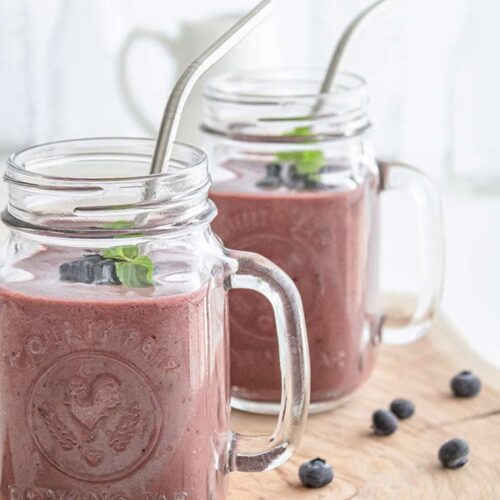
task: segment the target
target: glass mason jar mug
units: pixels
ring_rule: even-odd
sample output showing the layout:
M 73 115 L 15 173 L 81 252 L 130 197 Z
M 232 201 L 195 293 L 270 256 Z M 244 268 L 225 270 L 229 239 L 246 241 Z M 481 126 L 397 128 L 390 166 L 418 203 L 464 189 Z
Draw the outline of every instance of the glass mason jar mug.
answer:
M 260 71 L 220 76 L 205 88 L 205 117 L 202 127 L 206 133 L 206 146 L 214 171 L 214 181 L 210 195 L 219 209 L 213 227 L 225 244 L 241 250 L 258 252 L 282 267 L 298 286 L 304 304 L 311 362 L 311 411 L 322 411 L 336 406 L 365 380 L 374 366 L 377 345 L 383 330 L 385 340 L 403 342 L 416 339 L 427 330 L 434 316 L 441 294 L 443 252 L 440 203 L 434 186 L 420 171 L 402 164 L 378 162 L 367 139 L 369 126 L 366 85 L 360 77 L 347 74 L 339 75 L 331 93 L 318 95 L 322 74 L 314 71 Z M 237 291 L 230 297 L 233 405 L 239 409 L 268 413 L 275 412 L 281 394 L 272 308 L 252 291 Z M 402 190 L 415 198 L 420 211 L 421 255 L 421 289 L 414 312 L 406 322 L 383 312 L 379 306 L 379 196 L 387 190 Z
M 0 287 L 0 344 L 2 356 L 0 375 L 2 464 L 0 494 L 4 499 L 45 498 L 193 500 L 225 499 L 225 478 L 230 471 L 262 471 L 275 467 L 290 457 L 302 433 L 307 413 L 309 374 L 305 328 L 300 298 L 292 281 L 274 265 L 258 255 L 225 250 L 209 228 L 216 209 L 208 199 L 209 180 L 206 156 L 191 146 L 176 144 L 168 172 L 148 177 L 154 141 L 135 139 L 90 139 L 48 144 L 21 151 L 9 158 L 5 178 L 9 188 L 9 200 L 3 218 L 11 233 L 3 248 Z M 266 296 L 276 310 L 284 391 L 281 421 L 271 436 L 249 437 L 229 431 L 229 378 L 226 292 L 235 288 L 250 288 Z

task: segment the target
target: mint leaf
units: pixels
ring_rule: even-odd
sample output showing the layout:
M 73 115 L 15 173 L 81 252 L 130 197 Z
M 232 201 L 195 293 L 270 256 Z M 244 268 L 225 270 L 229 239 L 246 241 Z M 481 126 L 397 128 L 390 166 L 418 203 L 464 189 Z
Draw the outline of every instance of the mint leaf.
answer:
M 128 287 L 137 288 L 153 286 L 153 278 L 154 264 L 150 258 L 146 256 L 139 256 L 134 259 L 129 261 L 117 262 L 115 265 L 117 275 L 122 284 Z
M 310 136 L 314 134 L 312 132 L 309 126 L 302 126 L 300 127 L 296 127 L 289 133 L 285 135 L 300 136 Z
M 117 220 L 117 221 L 106 223 L 102 225 L 102 228 L 107 229 L 118 229 L 116 230 L 125 229 L 131 229 L 135 226 L 133 221 L 121 220 Z
M 324 153 L 320 150 L 315 150 L 313 151 L 306 151 L 288 152 L 278 153 L 276 156 L 279 161 L 292 162 L 296 165 L 297 173 L 304 175 L 309 175 L 318 173 L 321 168 L 325 166 L 326 163 Z
M 154 284 L 153 276 L 154 270 L 154 264 L 150 258 L 139 254 L 139 247 L 135 245 L 130 245 L 126 246 L 120 246 L 104 249 L 101 256 L 115 261 L 115 267 L 118 278 L 123 285 L 135 288 L 153 286 Z
M 321 168 L 325 166 L 326 160 L 325 156 L 322 150 L 309 150 L 305 151 L 279 152 L 275 155 L 278 161 L 289 162 L 294 163 L 299 174 L 310 176 L 318 173 Z M 312 135 L 312 130 L 308 127 L 297 127 L 286 135 L 298 136 L 299 137 Z
M 102 224 L 101 229 L 117 230 L 121 230 L 132 229 L 136 227 L 134 221 L 120 220 L 116 221 Z M 143 236 L 143 233 L 139 232 L 137 233 L 127 234 L 123 234 L 112 236 L 115 238 L 127 238 L 138 237 Z
M 137 258 L 139 254 L 139 248 L 134 245 L 129 245 L 127 246 L 120 246 L 104 249 L 102 253 L 103 257 L 112 259 L 128 261 Z

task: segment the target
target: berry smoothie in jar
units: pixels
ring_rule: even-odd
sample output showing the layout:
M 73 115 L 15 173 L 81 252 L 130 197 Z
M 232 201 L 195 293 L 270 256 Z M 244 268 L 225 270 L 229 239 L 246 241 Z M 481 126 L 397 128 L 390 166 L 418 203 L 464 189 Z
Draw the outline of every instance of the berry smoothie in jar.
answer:
M 258 71 L 250 73 L 224 75 L 211 81 L 205 89 L 205 112 L 203 125 L 214 177 L 210 195 L 219 210 L 213 228 L 226 245 L 243 250 L 260 253 L 275 262 L 291 276 L 300 291 L 305 311 L 311 362 L 311 410 L 318 411 L 333 408 L 353 393 L 373 370 L 385 316 L 379 306 L 379 281 L 380 193 L 387 189 L 409 190 L 412 185 L 428 198 L 424 211 L 440 214 L 432 188 L 418 185 L 421 174 L 408 166 L 378 163 L 368 140 L 369 127 L 367 87 L 363 79 L 352 74 L 339 74 L 330 93 L 318 94 L 322 73 L 314 71 Z M 235 408 L 273 414 L 280 396 L 279 372 L 272 306 L 250 291 L 236 291 L 229 294 L 232 397 Z M 431 303 L 412 320 L 411 330 L 399 329 L 399 340 L 418 337 L 429 325 L 439 294 L 440 272 L 436 272 Z
M 226 498 L 228 473 L 234 470 L 257 472 L 274 468 L 291 456 L 303 431 L 307 411 L 309 384 L 307 346 L 300 297 L 293 283 L 282 271 L 261 256 L 224 249 L 209 227 L 216 209 L 208 197 L 209 181 L 206 154 L 192 146 L 175 144 L 167 173 L 148 175 L 155 142 L 141 139 L 112 138 L 66 141 L 32 147 L 13 155 L 8 161 L 5 178 L 9 192 L 8 204 L 1 217 L 10 230 L 0 254 L 0 395 L 2 414 L 0 425 L 1 466 L 0 499 L 179 500 L 222 500 Z M 283 417 L 273 434 L 254 443 L 250 437 L 233 434 L 230 429 L 230 402 L 227 291 L 233 288 L 261 289 L 262 284 L 275 292 L 262 291 L 276 305 L 280 350 L 283 361 Z

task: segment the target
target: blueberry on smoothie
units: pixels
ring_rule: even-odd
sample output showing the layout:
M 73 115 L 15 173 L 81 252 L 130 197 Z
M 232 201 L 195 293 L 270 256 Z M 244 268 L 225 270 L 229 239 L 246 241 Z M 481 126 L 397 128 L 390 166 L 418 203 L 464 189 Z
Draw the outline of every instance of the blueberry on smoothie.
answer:
M 413 402 L 407 399 L 398 398 L 392 401 L 390 407 L 391 412 L 396 415 L 400 419 L 406 419 L 410 417 L 414 414 L 415 410 L 415 406 Z
M 266 176 L 257 183 L 257 187 L 271 189 L 280 187 L 282 184 L 282 175 L 281 177 L 282 168 L 281 164 L 277 163 L 272 163 L 267 165 L 266 166 Z
M 396 416 L 392 412 L 385 410 L 379 409 L 373 413 L 372 418 L 372 429 L 376 435 L 385 436 L 392 434 L 398 429 L 398 421 Z
M 302 484 L 308 488 L 321 488 L 332 482 L 334 475 L 333 468 L 324 460 L 320 458 L 316 458 L 302 464 L 299 469 L 299 477 Z
M 456 469 L 462 467 L 467 463 L 470 450 L 468 443 L 462 439 L 458 438 L 455 438 L 448 441 L 441 446 L 438 453 L 438 457 L 444 468 Z
M 286 187 L 293 189 L 300 189 L 304 188 L 304 184 L 305 184 L 303 176 L 297 172 L 297 167 L 293 164 L 291 164 L 286 166 L 283 172 L 282 177 L 282 181 Z
M 456 397 L 463 398 L 468 398 L 476 396 L 480 392 L 481 388 L 481 380 L 474 374 L 471 371 L 465 370 L 456 375 L 451 381 L 451 388 L 453 393 Z
M 61 280 L 75 283 L 96 284 L 107 284 L 116 285 L 120 283 L 116 273 L 115 264 L 113 260 L 104 258 L 100 255 L 91 254 L 75 260 L 61 264 L 59 271 Z
M 324 187 L 324 186 L 320 180 L 318 175 L 310 175 L 305 177 L 304 184 L 304 188 L 307 189 L 319 189 Z

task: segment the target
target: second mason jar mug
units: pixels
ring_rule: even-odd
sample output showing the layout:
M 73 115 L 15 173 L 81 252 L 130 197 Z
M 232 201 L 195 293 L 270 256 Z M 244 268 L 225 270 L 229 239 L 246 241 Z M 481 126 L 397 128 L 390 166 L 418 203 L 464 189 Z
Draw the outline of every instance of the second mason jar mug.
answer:
M 309 372 L 304 320 L 300 299 L 293 282 L 278 268 L 259 255 L 224 249 L 209 227 L 216 209 L 208 199 L 209 178 L 205 153 L 189 146 L 176 143 L 167 172 L 148 176 L 154 141 L 135 139 L 86 139 L 41 145 L 16 153 L 7 162 L 8 205 L 1 217 L 11 231 L 1 253 L 0 286 L 0 395 L 2 414 L 0 433 L 2 455 L 0 497 L 10 500 L 72 498 L 95 500 L 223 500 L 228 471 L 262 471 L 274 468 L 291 456 L 303 432 L 309 396 Z M 276 314 L 283 387 L 282 412 L 275 430 L 270 436 L 251 437 L 230 432 L 229 375 L 226 293 L 234 288 L 248 288 L 264 295 L 273 305 Z
M 233 248 L 261 253 L 282 267 L 296 283 L 304 303 L 311 361 L 311 411 L 331 409 L 355 391 L 371 372 L 375 362 L 377 345 L 381 339 L 402 342 L 416 339 L 428 329 L 440 300 L 442 277 L 442 236 L 439 198 L 431 181 L 418 170 L 400 163 L 379 161 L 374 154 L 367 137 L 370 126 L 367 110 L 368 100 L 366 85 L 361 77 L 340 73 L 330 93 L 318 94 L 323 72 L 305 71 L 256 71 L 217 77 L 205 88 L 205 112 L 203 125 L 214 178 L 211 195 L 219 210 L 213 226 L 225 244 Z M 277 411 L 280 394 L 279 364 L 272 307 L 252 291 L 237 291 L 230 298 L 231 322 L 231 361 L 233 405 L 242 410 L 270 413 Z M 388 190 L 402 190 L 416 200 L 420 215 L 421 288 L 413 315 L 405 322 L 382 311 L 379 305 L 379 207 L 381 195 Z

